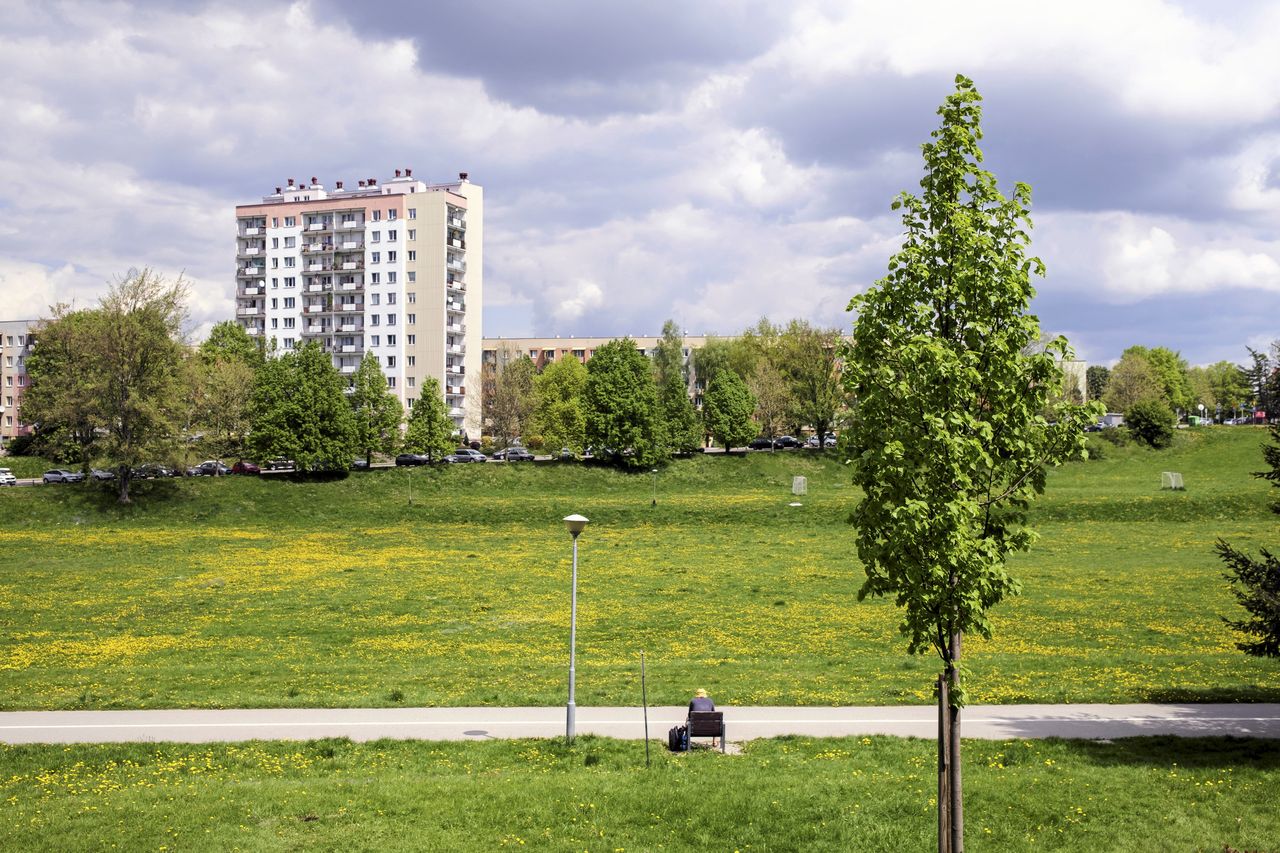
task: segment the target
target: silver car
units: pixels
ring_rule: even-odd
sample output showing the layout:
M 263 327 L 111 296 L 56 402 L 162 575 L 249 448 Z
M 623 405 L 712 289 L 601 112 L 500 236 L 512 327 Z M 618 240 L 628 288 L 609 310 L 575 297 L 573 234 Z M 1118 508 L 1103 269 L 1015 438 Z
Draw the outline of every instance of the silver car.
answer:
M 17 480 L 10 468 L 0 468 L 0 486 L 16 486 Z
M 63 469 L 51 469 L 43 474 L 43 484 L 60 483 L 76 483 L 84 481 L 84 474 Z

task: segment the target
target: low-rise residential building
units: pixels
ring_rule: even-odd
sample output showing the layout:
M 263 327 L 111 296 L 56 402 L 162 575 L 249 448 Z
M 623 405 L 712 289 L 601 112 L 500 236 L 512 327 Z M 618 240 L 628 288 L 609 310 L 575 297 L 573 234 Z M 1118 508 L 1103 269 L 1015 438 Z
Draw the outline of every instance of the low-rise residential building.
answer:
M 34 321 L 0 321 L 0 448 L 6 447 L 13 438 L 31 433 L 31 427 L 23 421 L 21 414 L 22 396 L 28 384 L 26 361 L 31 352 L 33 339 L 31 332 Z

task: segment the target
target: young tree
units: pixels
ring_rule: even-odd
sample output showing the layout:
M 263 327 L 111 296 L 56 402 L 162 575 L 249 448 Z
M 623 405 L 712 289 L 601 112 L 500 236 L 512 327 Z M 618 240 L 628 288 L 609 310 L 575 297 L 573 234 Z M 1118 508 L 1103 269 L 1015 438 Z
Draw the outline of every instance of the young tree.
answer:
M 250 426 L 250 407 L 255 375 L 254 368 L 243 359 L 219 356 L 207 361 L 192 359 L 187 364 L 187 375 L 193 402 L 192 427 L 204 433 L 206 447 L 216 456 L 243 456 Z
M 637 348 L 630 338 L 612 341 L 597 349 L 587 365 L 587 380 L 583 395 L 586 441 L 596 448 L 614 452 L 614 460 L 626 467 L 650 467 L 662 458 L 657 407 L 657 397 L 649 361 Z
M 1163 403 L 1168 406 L 1161 384 L 1147 357 L 1131 349 L 1127 350 L 1111 372 L 1108 384 L 1103 398 L 1108 411 L 1117 412 L 1126 412 L 1137 403 L 1155 400 Z
M 98 363 L 95 353 L 100 320 L 98 310 L 72 311 L 68 305 L 61 304 L 53 307 L 52 317 L 39 323 L 35 332 L 40 342 L 28 358 L 27 369 L 30 382 L 23 399 L 23 413 L 26 420 L 35 425 L 35 445 L 42 454 L 61 461 L 73 459 L 82 467 L 88 467 L 95 449 L 97 423 L 93 390 Z
M 684 355 L 684 341 L 682 332 L 674 320 L 668 319 L 663 325 L 662 334 L 655 347 L 653 359 L 655 382 L 658 388 L 663 388 L 671 377 L 676 377 L 683 383 L 687 384 L 688 377 Z
M 262 339 L 255 341 L 240 324 L 233 321 L 223 321 L 213 326 L 207 339 L 199 345 L 199 355 L 204 362 L 223 361 L 239 361 L 254 370 L 264 362 Z
M 256 374 L 251 406 L 253 427 L 249 445 L 260 458 L 285 457 L 294 460 L 299 471 L 346 470 L 355 445 L 355 422 L 351 407 L 345 397 L 342 380 L 328 355 L 314 341 L 298 350 L 268 360 Z
M 754 373 L 749 377 L 747 385 L 756 402 L 754 415 L 761 433 L 770 438 L 776 437 L 784 429 L 793 407 L 793 402 L 787 382 L 780 371 L 767 359 L 761 359 L 757 364 Z
M 1228 625 L 1248 638 L 1237 643 L 1237 647 L 1248 655 L 1262 657 L 1280 657 L 1280 558 L 1265 548 L 1260 549 L 1260 560 L 1254 560 L 1246 553 L 1219 539 L 1216 548 L 1228 568 L 1224 576 L 1231 583 L 1236 599 L 1249 615 L 1247 619 L 1225 620 Z M 1254 476 L 1270 481 L 1272 486 L 1280 487 L 1280 423 L 1273 423 L 1270 428 L 1270 443 L 1262 446 L 1264 460 L 1269 467 L 1267 471 L 1255 472 Z M 1273 512 L 1280 513 L 1280 499 L 1271 505 Z
M 390 392 L 377 355 L 371 351 L 366 351 L 353 378 L 352 392 L 349 398 L 354 418 L 354 441 L 356 449 L 364 454 L 367 464 L 371 464 L 373 452 L 392 453 L 400 437 L 399 432 L 403 411 L 399 400 Z
M 420 396 L 410 411 L 404 441 L 405 450 L 425 454 L 433 461 L 438 461 L 451 452 L 455 444 L 454 440 L 455 426 L 449 415 L 439 382 L 432 377 L 423 377 L 420 389 Z
M 743 446 L 755 436 L 756 430 L 752 417 L 756 407 L 756 401 L 739 375 L 730 369 L 724 369 L 716 372 L 704 396 L 703 417 L 706 431 L 729 452 L 734 446 Z
M 1173 440 L 1176 418 L 1163 402 L 1153 399 L 1137 402 L 1125 412 L 1125 426 L 1135 439 L 1153 448 L 1169 447 Z
M 1007 553 L 1028 549 L 1033 539 L 1026 508 L 1046 482 L 1046 468 L 1082 451 L 1084 424 L 1096 419 L 1087 407 L 1059 406 L 1057 423 L 1048 423 L 1040 413 L 1063 379 L 1055 359 L 1068 357 L 1066 341 L 1057 338 L 1041 352 L 1022 352 L 1040 336 L 1037 319 L 1026 312 L 1033 293 L 1030 274 L 1043 274 L 1040 260 L 1028 256 L 1030 187 L 1019 182 L 1010 199 L 1001 194 L 993 175 L 981 168 L 980 96 L 971 81 L 958 75 L 955 90 L 939 110 L 943 124 L 922 147 L 925 165 L 922 196 L 902 193 L 892 207 L 902 210 L 906 234 L 902 249 L 890 259 L 888 275 L 849 305 L 858 312 L 844 376 L 858 406 L 850 433 L 855 482 L 865 494 L 852 515 L 866 578 L 858 596 L 892 596 L 905 611 L 902 627 L 910 653 L 936 652 L 945 670 L 938 680 L 940 724 L 939 765 L 939 848 L 958 853 L 964 848 L 960 763 L 961 645 L 966 632 L 990 636 L 989 610 L 1019 588 L 1004 566 Z
M 1110 376 L 1110 369 L 1102 365 L 1090 365 L 1086 371 L 1086 389 L 1088 401 L 1101 400 L 1105 392 Z
M 573 356 L 567 355 L 547 366 L 536 379 L 536 406 L 532 420 L 533 428 L 542 439 L 543 445 L 554 452 L 563 447 L 568 447 L 574 454 L 581 454 L 586 446 L 586 419 L 583 402 L 583 397 L 588 377 L 587 368 Z
M 671 373 L 658 389 L 658 399 L 659 415 L 665 445 L 670 452 L 691 452 L 697 450 L 701 445 L 703 430 L 696 410 L 688 394 L 686 382 L 679 373 Z
M 494 435 L 505 445 L 522 435 L 529 425 L 536 402 L 534 388 L 537 372 L 533 361 L 525 354 L 498 368 L 495 379 L 492 404 L 488 415 Z

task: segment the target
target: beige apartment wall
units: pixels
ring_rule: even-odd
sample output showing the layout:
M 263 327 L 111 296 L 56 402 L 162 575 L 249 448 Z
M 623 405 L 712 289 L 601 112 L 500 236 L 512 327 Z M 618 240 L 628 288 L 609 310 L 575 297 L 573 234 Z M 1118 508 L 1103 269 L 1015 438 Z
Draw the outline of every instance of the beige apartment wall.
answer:
M 424 377 L 434 378 L 443 389 L 445 382 L 445 295 L 446 257 L 444 235 L 446 231 L 446 192 L 414 193 L 408 206 L 417 209 L 416 218 L 406 221 L 406 227 L 414 230 L 417 238 L 411 243 L 405 243 L 405 248 L 415 250 L 417 260 L 407 263 L 407 269 L 415 272 L 415 283 L 405 285 L 406 292 L 415 292 L 414 312 L 416 319 L 414 326 L 406 326 L 406 332 L 414 335 L 415 344 L 406 347 L 406 354 L 414 356 L 414 366 L 407 369 L 407 374 L 416 376 L 416 386 L 410 396 L 420 399 Z
M 482 323 L 484 272 L 484 204 L 482 187 L 463 180 L 456 191 L 466 199 L 466 312 L 466 353 L 464 359 L 466 396 L 464 428 L 469 436 L 478 438 L 482 430 L 482 360 L 483 346 Z

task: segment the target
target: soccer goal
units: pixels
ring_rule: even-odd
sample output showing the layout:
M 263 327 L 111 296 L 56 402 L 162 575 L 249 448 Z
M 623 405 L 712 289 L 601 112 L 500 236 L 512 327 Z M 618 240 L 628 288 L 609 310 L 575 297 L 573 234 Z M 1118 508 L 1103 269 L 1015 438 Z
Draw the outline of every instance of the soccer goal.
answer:
M 1184 490 L 1185 488 L 1181 474 L 1177 472 L 1161 472 L 1161 489 L 1178 490 Z

